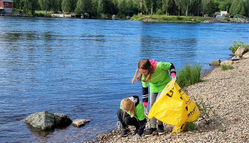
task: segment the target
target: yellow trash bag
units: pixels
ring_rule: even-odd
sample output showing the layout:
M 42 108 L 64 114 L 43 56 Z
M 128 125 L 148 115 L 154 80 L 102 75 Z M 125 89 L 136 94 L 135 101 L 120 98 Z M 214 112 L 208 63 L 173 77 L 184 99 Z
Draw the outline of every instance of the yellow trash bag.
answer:
M 191 122 L 195 121 L 199 118 L 200 112 L 198 108 L 194 102 L 184 93 L 176 82 L 176 79 L 174 79 L 169 82 L 161 93 L 159 97 L 150 110 L 148 117 L 150 119 L 154 117 L 158 120 L 159 120 L 167 124 L 173 125 L 175 126 L 172 132 L 171 133 L 184 131 L 186 123 L 187 122 Z

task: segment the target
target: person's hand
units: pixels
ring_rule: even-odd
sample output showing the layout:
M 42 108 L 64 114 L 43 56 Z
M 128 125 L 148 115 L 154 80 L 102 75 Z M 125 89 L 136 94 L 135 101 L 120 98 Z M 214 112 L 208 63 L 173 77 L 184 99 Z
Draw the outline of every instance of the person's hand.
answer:
M 147 117 L 149 113 L 148 114 L 148 110 L 147 106 L 144 106 L 144 113 L 146 117 Z
M 137 134 L 132 138 L 134 139 L 138 140 L 136 139 L 141 139 L 141 136 L 138 134 Z
M 176 76 L 172 76 L 171 78 L 172 80 L 176 79 L 177 81 L 177 77 Z
M 121 122 L 119 121 L 117 121 L 117 127 L 118 129 L 122 129 L 123 127 Z

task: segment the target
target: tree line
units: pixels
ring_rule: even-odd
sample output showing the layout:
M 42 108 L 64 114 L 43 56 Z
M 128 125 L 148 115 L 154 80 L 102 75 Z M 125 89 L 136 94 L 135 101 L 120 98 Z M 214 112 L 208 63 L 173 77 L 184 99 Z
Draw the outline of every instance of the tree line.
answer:
M 30 13 L 34 15 L 36 10 L 53 11 L 53 13 L 74 13 L 79 14 L 88 13 L 90 16 L 99 17 L 104 14 L 105 15 L 111 15 L 115 14 L 119 17 L 131 16 L 141 13 L 148 15 L 156 14 L 161 15 L 182 15 L 189 16 L 187 15 L 196 16 L 202 16 L 207 13 L 210 17 L 211 15 L 218 11 L 227 11 L 231 15 L 236 15 L 236 14 L 249 17 L 249 0 L 13 0 L 14 8 L 19 10 L 25 13 Z

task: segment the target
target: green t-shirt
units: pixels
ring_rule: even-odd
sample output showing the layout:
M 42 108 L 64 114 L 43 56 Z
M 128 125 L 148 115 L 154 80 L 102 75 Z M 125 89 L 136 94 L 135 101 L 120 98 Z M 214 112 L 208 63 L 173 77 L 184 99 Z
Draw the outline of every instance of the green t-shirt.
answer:
M 148 87 L 148 84 L 150 84 L 150 92 L 152 93 L 156 93 L 161 92 L 164 88 L 170 81 L 169 68 L 170 70 L 171 64 L 172 63 L 166 62 L 157 62 L 156 71 L 157 72 L 154 72 L 151 76 L 151 78 L 149 82 L 143 82 L 143 80 L 147 77 L 143 75 L 142 78 L 142 85 L 144 88 Z
M 145 119 L 146 117 L 144 113 L 144 108 L 141 102 L 139 102 L 137 106 L 135 108 L 135 114 L 134 117 L 138 120 L 136 121 L 141 121 Z M 130 116 L 130 112 L 131 111 L 127 112 Z M 120 104 L 120 109 L 122 109 L 121 105 Z

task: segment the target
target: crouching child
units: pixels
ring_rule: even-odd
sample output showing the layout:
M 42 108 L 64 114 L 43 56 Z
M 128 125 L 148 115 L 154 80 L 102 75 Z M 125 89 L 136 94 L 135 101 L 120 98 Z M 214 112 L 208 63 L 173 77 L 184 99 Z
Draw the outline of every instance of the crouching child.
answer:
M 130 131 L 131 130 L 127 127 L 130 125 L 135 126 L 135 136 L 132 138 L 136 139 L 140 139 L 142 134 L 143 134 L 146 124 L 146 117 L 144 113 L 144 111 L 143 104 L 139 101 L 139 97 L 137 96 L 132 96 L 122 100 L 120 104 L 120 110 L 118 110 L 117 115 L 122 125 L 123 130 L 121 134 L 122 137 L 126 137 Z

